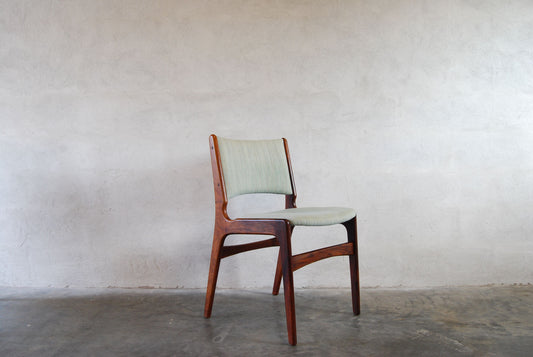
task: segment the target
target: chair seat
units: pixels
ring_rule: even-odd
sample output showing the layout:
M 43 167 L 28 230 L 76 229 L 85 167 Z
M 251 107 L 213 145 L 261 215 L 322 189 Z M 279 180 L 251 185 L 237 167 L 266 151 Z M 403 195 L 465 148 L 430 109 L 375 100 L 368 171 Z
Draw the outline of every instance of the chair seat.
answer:
M 339 207 L 305 207 L 303 208 L 292 208 L 276 211 L 264 213 L 256 213 L 248 215 L 246 218 L 265 218 L 286 219 L 290 221 L 293 226 L 323 226 L 337 224 L 345 222 L 355 217 L 356 213 L 354 209 Z

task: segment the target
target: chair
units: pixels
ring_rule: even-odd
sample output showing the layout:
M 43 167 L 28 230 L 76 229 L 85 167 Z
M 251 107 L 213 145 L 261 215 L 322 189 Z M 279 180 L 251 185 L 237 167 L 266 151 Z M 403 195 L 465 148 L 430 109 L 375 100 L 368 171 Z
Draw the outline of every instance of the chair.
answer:
M 215 197 L 215 222 L 204 314 L 208 319 L 211 315 L 217 279 L 221 259 L 239 253 L 262 248 L 280 246 L 272 294 L 277 295 L 283 278 L 286 318 L 289 343 L 295 346 L 297 342 L 293 277 L 293 272 L 313 262 L 333 256 L 348 255 L 350 264 L 352 306 L 354 315 L 360 315 L 360 304 L 358 266 L 357 231 L 355 211 L 349 208 L 327 207 L 296 208 L 296 193 L 287 143 L 286 139 L 253 141 L 247 140 L 233 140 L 211 135 L 210 140 L 211 157 Z M 347 231 L 348 242 L 296 255 L 291 254 L 291 235 L 295 226 L 324 226 L 343 223 Z M 251 214 L 245 217 L 233 219 L 228 216 L 227 209 L 228 199 L 240 195 L 249 193 L 272 193 L 285 195 L 285 210 L 259 214 Z M 229 234 L 248 234 L 274 236 L 272 238 L 245 244 L 224 246 L 224 241 Z

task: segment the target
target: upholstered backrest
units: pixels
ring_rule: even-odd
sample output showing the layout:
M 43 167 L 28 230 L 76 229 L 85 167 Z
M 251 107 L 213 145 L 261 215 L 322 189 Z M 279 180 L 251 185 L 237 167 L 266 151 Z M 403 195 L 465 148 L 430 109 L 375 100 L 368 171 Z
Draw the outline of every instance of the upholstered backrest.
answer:
M 265 193 L 288 194 L 292 194 L 292 188 L 284 143 L 282 139 L 274 140 L 260 140 L 256 141 L 248 140 L 235 140 L 218 137 L 218 144 L 222 169 L 225 185 L 227 197 L 230 198 L 238 195 L 250 193 Z

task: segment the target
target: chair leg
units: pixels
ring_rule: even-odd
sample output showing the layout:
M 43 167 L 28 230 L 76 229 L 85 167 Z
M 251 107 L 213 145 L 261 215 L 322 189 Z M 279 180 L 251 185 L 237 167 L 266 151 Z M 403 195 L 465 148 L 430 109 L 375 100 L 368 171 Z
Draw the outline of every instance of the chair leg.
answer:
M 282 277 L 282 265 L 281 252 L 281 248 L 278 257 L 276 269 L 275 276 L 272 293 L 274 295 L 278 295 L 280 288 Z
M 358 258 L 357 235 L 357 220 L 355 216 L 353 219 L 344 223 L 344 225 L 347 229 L 348 241 L 354 243 L 354 253 L 349 256 L 350 268 L 351 285 L 352 299 L 352 306 L 354 315 L 360 315 L 360 286 L 359 279 Z
M 210 265 L 207 288 L 205 304 L 204 313 L 204 318 L 209 318 L 211 315 L 214 297 L 218 275 L 221 257 L 221 249 L 225 240 L 226 236 L 217 234 L 216 229 L 213 238 L 212 252 L 210 261 Z
M 272 294 L 274 295 L 278 295 L 281 283 L 282 277 L 282 266 L 281 251 L 280 249 L 278 256 L 277 264 L 276 268 L 275 277 L 274 281 Z M 295 226 L 290 226 L 290 234 L 292 235 L 293 230 Z
M 291 263 L 292 254 L 291 243 L 291 230 L 287 229 L 286 233 L 281 235 L 279 238 L 280 242 L 280 256 L 282 264 L 282 269 L 284 289 L 284 295 L 286 316 L 288 336 L 289 344 L 293 345 L 297 345 L 296 323 L 294 294 L 293 273 Z

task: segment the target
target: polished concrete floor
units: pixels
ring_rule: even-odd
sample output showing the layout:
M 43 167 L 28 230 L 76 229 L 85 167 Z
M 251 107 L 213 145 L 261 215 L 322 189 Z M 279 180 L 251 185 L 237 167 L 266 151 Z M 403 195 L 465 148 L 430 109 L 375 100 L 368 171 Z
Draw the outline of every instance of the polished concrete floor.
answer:
M 0 356 L 269 356 L 292 355 L 317 356 L 533 356 L 533 285 L 426 289 L 418 290 L 394 289 L 362 289 L 362 314 L 357 317 L 352 316 L 349 289 L 296 290 L 298 345 L 294 347 L 287 345 L 283 297 L 270 295 L 268 291 L 217 290 L 212 318 L 202 318 L 204 293 L 196 290 L 53 289 L 0 288 Z

